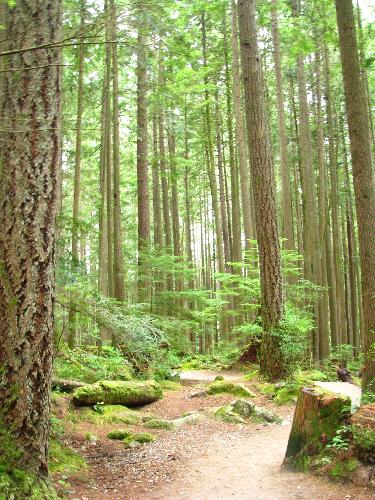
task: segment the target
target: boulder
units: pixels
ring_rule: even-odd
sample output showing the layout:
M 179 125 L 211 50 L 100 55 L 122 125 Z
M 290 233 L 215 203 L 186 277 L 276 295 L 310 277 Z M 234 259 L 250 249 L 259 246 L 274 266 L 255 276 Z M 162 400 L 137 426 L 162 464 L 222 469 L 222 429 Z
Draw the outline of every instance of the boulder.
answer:
M 368 463 L 375 464 L 375 403 L 364 405 L 355 413 L 354 413 L 350 419 L 353 441 L 355 452 L 359 459 Z
M 162 388 L 158 383 L 152 380 L 145 381 L 101 381 L 94 384 L 84 386 L 77 389 L 73 392 L 73 401 L 77 406 L 93 405 L 100 402 L 111 405 L 124 405 L 132 407 L 141 406 L 155 401 L 162 398 Z
M 227 422 L 232 423 L 248 423 L 249 419 L 270 423 L 281 423 L 282 421 L 281 417 L 261 407 L 257 406 L 253 403 L 243 399 L 238 399 L 225 406 L 221 407 L 215 411 L 214 415 Z
M 301 388 L 299 393 L 290 436 L 289 439 L 285 457 L 287 463 L 293 463 L 300 455 L 314 456 L 321 450 L 324 444 L 328 442 L 335 436 L 336 432 L 347 420 L 350 414 L 351 401 L 348 396 L 326 392 L 317 387 L 311 388 Z
M 173 420 L 172 422 L 175 427 L 180 427 L 184 425 L 193 425 L 204 419 L 203 415 L 197 412 L 196 412 L 188 414 Z

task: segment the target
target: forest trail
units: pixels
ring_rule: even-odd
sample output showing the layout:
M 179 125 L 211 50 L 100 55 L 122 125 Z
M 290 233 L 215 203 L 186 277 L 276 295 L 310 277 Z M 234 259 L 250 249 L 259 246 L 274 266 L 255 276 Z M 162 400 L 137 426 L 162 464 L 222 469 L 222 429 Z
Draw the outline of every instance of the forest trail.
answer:
M 290 472 L 281 468 L 290 431 L 291 425 L 277 426 L 274 425 L 260 428 L 251 439 L 244 440 L 239 437 L 228 446 L 228 442 L 211 447 L 208 441 L 206 451 L 199 457 L 185 463 L 186 472 L 178 476 L 173 483 L 163 488 L 155 494 L 138 497 L 139 499 L 192 500 L 224 500 L 228 499 L 251 500 L 278 500 L 301 499 L 305 500 L 362 499 L 374 499 L 375 495 L 364 490 L 360 491 L 351 487 L 336 484 L 301 473 Z
M 256 404 L 278 413 L 283 419 L 283 425 L 253 423 L 245 425 L 227 423 L 209 417 L 211 409 L 234 400 L 234 396 L 221 394 L 207 397 L 192 397 L 219 374 L 229 381 L 243 382 L 243 372 L 188 371 L 183 373 L 181 378 L 184 385 L 175 391 L 166 391 L 163 399 L 149 405 L 141 410 L 165 419 L 172 420 L 192 411 L 201 417 L 192 425 L 185 425 L 172 431 L 156 430 L 157 442 L 132 449 L 125 449 L 122 443 L 107 439 L 108 430 L 124 426 L 120 424 L 94 425 L 86 421 L 74 425 L 69 433 L 68 443 L 84 456 L 89 466 L 88 470 L 79 475 L 63 479 L 68 481 L 67 497 L 72 500 L 158 500 L 207 500 L 244 499 L 277 500 L 292 499 L 313 500 L 374 499 L 375 495 L 364 488 L 338 484 L 306 474 L 291 472 L 281 468 L 291 426 L 294 409 L 292 405 L 276 406 L 267 397 L 260 393 L 252 382 L 244 382 L 250 389 L 257 393 Z M 87 442 L 86 435 L 96 435 L 95 441 Z M 132 427 L 136 430 L 146 430 L 139 427 Z

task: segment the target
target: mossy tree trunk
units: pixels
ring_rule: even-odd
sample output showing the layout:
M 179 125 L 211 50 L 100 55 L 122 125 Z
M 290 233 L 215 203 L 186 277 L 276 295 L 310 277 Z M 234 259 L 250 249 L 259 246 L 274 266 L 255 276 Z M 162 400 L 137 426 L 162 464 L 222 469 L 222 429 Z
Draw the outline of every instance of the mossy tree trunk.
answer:
M 0 216 L 2 230 L 0 234 L 0 345 L 0 467 L 1 473 L 0 498 L 37 498 L 55 498 L 48 485 L 48 447 L 50 403 L 54 293 L 55 221 L 59 200 L 60 170 L 60 49 L 49 47 L 61 39 L 62 0 L 20 0 L 7 13 L 6 33 L 7 49 L 11 52 L 6 62 L 9 68 L 20 68 L 21 71 L 5 73 L 2 89 L 2 140 L 0 144 L 2 161 L 0 196 Z M 28 51 L 24 48 L 49 45 L 48 47 Z

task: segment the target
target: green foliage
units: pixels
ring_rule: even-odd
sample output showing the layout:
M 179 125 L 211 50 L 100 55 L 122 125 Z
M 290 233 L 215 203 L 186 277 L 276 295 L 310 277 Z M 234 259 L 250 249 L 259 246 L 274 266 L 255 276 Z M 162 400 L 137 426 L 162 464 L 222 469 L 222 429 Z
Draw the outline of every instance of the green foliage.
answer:
M 343 481 L 347 480 L 351 473 L 355 471 L 361 463 L 357 459 L 353 457 L 354 458 L 349 458 L 345 460 L 341 460 L 336 462 L 330 470 L 328 475 L 335 480 Z
M 142 422 L 142 414 L 138 412 L 121 405 L 101 405 L 101 412 L 99 413 L 93 409 L 89 408 L 83 408 L 70 413 L 70 419 L 74 421 L 81 420 L 89 422 L 99 426 L 109 424 L 115 424 L 138 425 Z
M 327 448 L 333 448 L 337 450 L 343 451 L 347 451 L 349 449 L 350 443 L 350 426 L 346 425 L 344 425 L 337 429 L 335 435 L 332 439 L 330 444 L 327 445 Z
M 375 431 L 371 429 L 362 427 L 360 426 L 354 425 L 351 427 L 351 431 L 353 438 L 353 443 L 362 449 L 367 451 L 371 450 L 375 450 Z
M 132 376 L 131 367 L 129 363 L 119 351 L 109 346 L 104 346 L 101 351 L 87 347 L 85 349 L 77 348 L 73 351 L 66 348 L 60 351 L 54 362 L 54 372 L 57 377 L 63 379 L 71 379 L 88 383 L 94 383 L 100 380 L 131 380 Z

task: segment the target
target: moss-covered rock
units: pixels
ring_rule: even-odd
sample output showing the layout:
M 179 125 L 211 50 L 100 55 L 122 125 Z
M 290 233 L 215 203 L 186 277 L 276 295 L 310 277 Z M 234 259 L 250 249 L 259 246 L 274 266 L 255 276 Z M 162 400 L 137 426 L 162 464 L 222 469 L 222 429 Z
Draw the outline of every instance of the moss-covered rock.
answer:
M 224 421 L 231 423 L 247 423 L 251 420 L 272 423 L 281 423 L 282 419 L 277 415 L 261 407 L 257 406 L 253 403 L 242 399 L 238 399 L 229 404 L 219 408 L 215 411 L 214 415 Z
M 117 404 L 129 406 L 141 406 L 155 401 L 162 398 L 162 388 L 158 383 L 152 380 L 146 381 L 102 381 L 76 389 L 73 393 L 73 402 L 77 405 L 93 405 L 99 402 L 112 405 Z
M 143 433 L 138 433 L 132 434 L 122 440 L 126 448 L 132 448 L 140 445 L 143 444 L 154 442 L 156 440 L 156 436 L 148 432 L 141 432 Z
M 117 429 L 110 431 L 107 435 L 107 436 L 109 439 L 118 440 L 123 440 L 126 438 L 130 438 L 128 437 L 133 436 L 133 434 L 130 430 L 126 429 Z
M 151 429 L 157 429 L 172 430 L 174 427 L 173 423 L 167 420 L 155 418 L 156 419 L 151 419 L 144 423 L 144 427 Z
M 223 380 L 217 380 L 210 384 L 207 389 L 207 394 L 210 395 L 220 394 L 223 393 L 232 394 L 239 397 L 255 397 L 255 394 L 243 384 L 236 384 Z
M 185 425 L 193 425 L 203 420 L 205 416 L 197 412 L 192 412 L 194 413 L 189 413 L 182 416 L 172 421 L 174 426 L 177 427 L 181 427 Z

